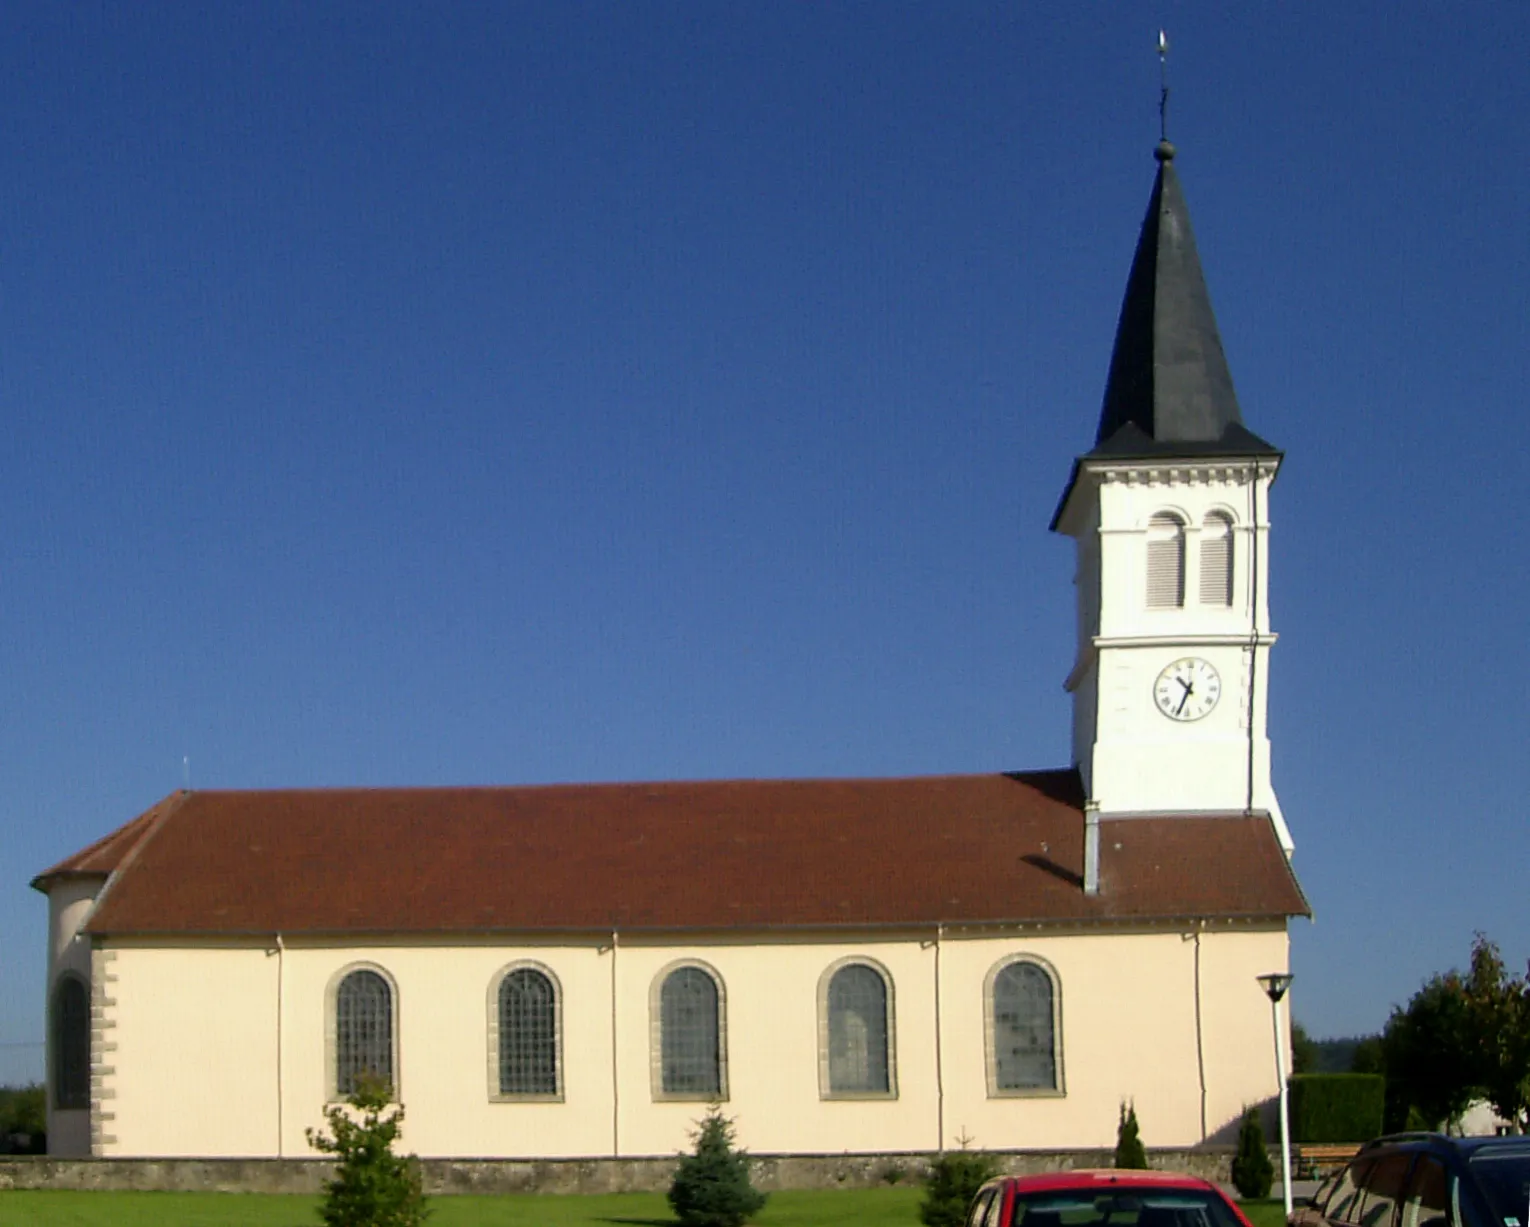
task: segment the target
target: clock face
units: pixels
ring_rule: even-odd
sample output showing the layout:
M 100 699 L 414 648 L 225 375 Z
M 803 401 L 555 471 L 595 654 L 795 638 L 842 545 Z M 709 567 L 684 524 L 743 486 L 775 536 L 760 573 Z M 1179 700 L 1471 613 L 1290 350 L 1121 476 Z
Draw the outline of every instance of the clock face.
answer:
M 1158 709 L 1170 719 L 1182 722 L 1194 721 L 1208 715 L 1217 704 L 1221 690 L 1220 677 L 1211 663 L 1197 657 L 1185 657 L 1172 662 L 1161 671 L 1153 685 L 1153 696 Z

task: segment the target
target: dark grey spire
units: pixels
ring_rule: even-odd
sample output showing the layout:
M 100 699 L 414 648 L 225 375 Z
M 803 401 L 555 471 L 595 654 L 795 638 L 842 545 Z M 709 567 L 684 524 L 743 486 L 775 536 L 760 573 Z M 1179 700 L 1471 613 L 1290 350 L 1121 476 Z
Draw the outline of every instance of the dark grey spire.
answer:
M 1095 447 L 1090 456 L 1246 455 L 1276 452 L 1274 448 L 1244 427 L 1199 262 L 1187 208 L 1173 165 L 1174 147 L 1165 140 L 1157 146 L 1158 173 L 1131 268 L 1121 310 Z

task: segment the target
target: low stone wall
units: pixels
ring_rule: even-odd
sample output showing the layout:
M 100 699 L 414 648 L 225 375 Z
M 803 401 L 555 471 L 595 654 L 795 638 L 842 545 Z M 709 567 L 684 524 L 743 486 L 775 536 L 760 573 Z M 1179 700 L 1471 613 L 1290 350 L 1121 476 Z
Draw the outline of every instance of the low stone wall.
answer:
M 138 1158 L 72 1159 L 17 1156 L 0 1158 L 0 1189 L 115 1190 L 284 1193 L 318 1193 L 333 1171 L 332 1161 L 316 1159 L 228 1159 Z M 422 1159 L 426 1192 L 433 1194 L 561 1193 L 578 1194 L 666 1190 L 676 1163 L 675 1157 L 565 1160 L 497 1159 Z M 930 1154 L 755 1155 L 754 1182 L 763 1190 L 853 1188 L 922 1180 L 928 1169 Z M 1003 1171 L 1018 1174 L 1111 1166 L 1110 1150 L 993 1152 Z M 1192 1173 L 1225 1184 L 1230 1180 L 1231 1148 L 1150 1151 L 1150 1161 L 1155 1168 Z

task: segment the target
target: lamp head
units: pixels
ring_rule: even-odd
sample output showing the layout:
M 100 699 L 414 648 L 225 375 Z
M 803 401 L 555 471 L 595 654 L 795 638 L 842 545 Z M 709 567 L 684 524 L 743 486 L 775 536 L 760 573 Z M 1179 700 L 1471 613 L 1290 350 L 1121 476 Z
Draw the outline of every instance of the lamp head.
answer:
M 1256 977 L 1267 995 L 1273 1003 L 1279 1003 L 1288 990 L 1294 978 L 1290 973 L 1267 973 Z

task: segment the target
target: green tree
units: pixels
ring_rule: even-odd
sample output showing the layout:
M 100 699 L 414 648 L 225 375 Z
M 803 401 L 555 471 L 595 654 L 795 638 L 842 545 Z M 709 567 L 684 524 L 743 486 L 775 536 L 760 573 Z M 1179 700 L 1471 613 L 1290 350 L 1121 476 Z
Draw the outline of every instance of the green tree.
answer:
M 714 1104 L 693 1134 L 694 1150 L 681 1158 L 668 1193 L 668 1200 L 683 1227 L 740 1227 L 763 1207 L 767 1196 L 755 1189 L 750 1180 L 748 1155 L 736 1146 L 733 1125 Z
M 932 1160 L 924 1197 L 919 1210 L 920 1221 L 927 1227 L 963 1227 L 970 1204 L 983 1183 L 998 1174 L 997 1164 L 988 1153 L 971 1150 L 971 1139 L 964 1136 L 958 1139 L 960 1148 L 941 1153 Z
M 403 1106 L 391 1104 L 391 1088 L 385 1080 L 365 1075 L 346 1106 L 333 1106 L 324 1111 L 331 1133 L 309 1128 L 305 1133 L 310 1146 L 339 1159 L 335 1178 L 328 1183 L 319 1214 L 328 1227 L 419 1227 L 427 1215 L 419 1165 L 414 1156 L 399 1156 L 392 1152 L 404 1118 Z
M 1141 1138 L 1134 1105 L 1123 1101 L 1120 1107 L 1118 1134 L 1114 1155 L 1114 1167 L 1121 1169 L 1147 1169 L 1149 1165 Z
M 1291 1032 L 1292 1071 L 1296 1074 L 1318 1072 L 1319 1056 L 1318 1046 L 1311 1038 L 1304 1026 L 1300 1022 L 1292 1021 Z
M 5 1150 L 10 1135 L 25 1135 L 29 1141 L 26 1149 L 33 1153 L 44 1153 L 46 1149 L 46 1105 L 44 1088 L 40 1083 L 24 1086 L 0 1086 L 0 1154 Z
M 1274 1170 L 1266 1146 L 1261 1120 L 1257 1108 L 1247 1107 L 1239 1131 L 1237 1149 L 1232 1164 L 1232 1180 L 1242 1198 L 1249 1199 L 1261 1199 L 1267 1197 L 1272 1186 Z
M 1386 1068 L 1381 1035 L 1370 1035 L 1359 1038 L 1352 1055 L 1348 1072 L 1367 1074 L 1379 1074 L 1385 1076 Z
M 1509 976 L 1497 946 L 1479 932 L 1474 939 L 1470 969 L 1462 984 L 1475 1068 L 1475 1084 L 1500 1116 L 1511 1123 L 1516 1132 L 1523 1132 L 1530 1107 L 1530 992 L 1525 979 Z
M 1461 975 L 1453 970 L 1430 978 L 1410 1000 L 1406 1008 L 1394 1008 L 1383 1033 L 1381 1044 L 1389 1091 L 1385 1128 L 1403 1127 L 1411 1109 L 1434 1129 L 1456 1120 L 1481 1093 L 1478 1083 L 1478 1060 L 1472 1051 L 1473 1029 Z

